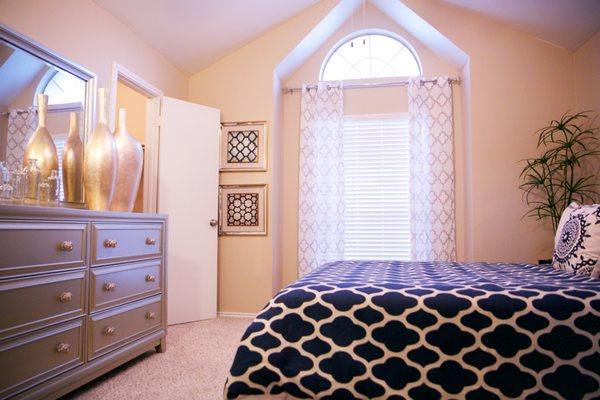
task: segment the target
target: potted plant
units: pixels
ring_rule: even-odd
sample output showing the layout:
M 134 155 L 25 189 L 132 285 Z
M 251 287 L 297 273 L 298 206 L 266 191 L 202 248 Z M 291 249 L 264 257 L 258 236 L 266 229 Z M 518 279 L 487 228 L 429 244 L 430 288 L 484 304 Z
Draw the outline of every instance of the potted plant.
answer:
M 554 120 L 547 126 L 537 131 L 538 138 L 537 147 L 541 152 L 540 157 L 523 160 L 525 164 L 520 176 L 523 182 L 520 187 L 523 191 L 523 199 L 530 209 L 524 216 L 533 217 L 539 220 L 550 219 L 555 234 L 563 211 L 573 201 L 582 202 L 595 200 L 599 193 L 597 189 L 598 185 L 594 183 L 595 173 L 585 168 L 586 162 L 600 154 L 597 144 L 597 128 L 593 127 L 593 122 L 588 111 L 573 114 L 565 114 L 558 120 Z M 540 263 L 550 263 L 552 260 L 540 260 Z

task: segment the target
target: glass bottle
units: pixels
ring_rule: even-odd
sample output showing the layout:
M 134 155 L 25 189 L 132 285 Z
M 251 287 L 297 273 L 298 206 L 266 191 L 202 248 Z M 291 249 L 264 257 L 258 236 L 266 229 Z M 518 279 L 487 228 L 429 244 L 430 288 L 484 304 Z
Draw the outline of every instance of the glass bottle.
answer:
M 10 177 L 9 171 L 8 168 L 3 161 L 0 161 L 0 185 L 6 183 L 10 183 L 9 179 Z
M 50 201 L 50 184 L 49 184 L 47 179 L 45 179 L 45 180 L 39 183 L 38 191 L 39 201 L 41 203 L 46 203 Z
M 26 181 L 26 198 L 33 200 L 38 200 L 39 194 L 39 188 L 41 172 L 39 166 L 38 168 L 37 159 L 29 159 L 29 164 L 25 167 Z
M 13 193 L 13 188 L 10 182 L 10 174 L 7 168 L 3 167 L 1 170 L 2 179 L 1 180 L 2 184 L 0 184 L 0 199 L 4 201 L 11 201 Z
M 12 172 L 13 200 L 21 201 L 25 198 L 27 190 L 26 182 L 27 184 L 26 175 L 24 169 L 17 169 Z
M 52 170 L 51 175 L 47 178 L 47 182 L 49 186 L 49 201 L 52 202 L 56 202 L 58 201 L 59 193 L 59 182 L 58 171 L 56 170 Z

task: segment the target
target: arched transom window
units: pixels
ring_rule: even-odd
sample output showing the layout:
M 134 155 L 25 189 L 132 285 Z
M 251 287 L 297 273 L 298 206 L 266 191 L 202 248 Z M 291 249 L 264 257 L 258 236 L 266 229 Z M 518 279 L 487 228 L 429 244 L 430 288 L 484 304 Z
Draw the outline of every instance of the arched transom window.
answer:
M 79 78 L 62 70 L 51 68 L 42 78 L 38 87 L 37 93 L 43 93 L 48 95 L 48 104 L 53 105 L 62 104 L 83 103 L 85 95 L 85 82 Z M 37 97 L 34 97 L 34 105 L 37 105 Z
M 391 34 L 377 33 L 364 33 L 346 40 L 332 50 L 325 60 L 321 70 L 321 80 L 327 81 L 332 80 L 366 79 L 417 76 L 421 75 L 420 64 L 413 50 L 405 43 Z

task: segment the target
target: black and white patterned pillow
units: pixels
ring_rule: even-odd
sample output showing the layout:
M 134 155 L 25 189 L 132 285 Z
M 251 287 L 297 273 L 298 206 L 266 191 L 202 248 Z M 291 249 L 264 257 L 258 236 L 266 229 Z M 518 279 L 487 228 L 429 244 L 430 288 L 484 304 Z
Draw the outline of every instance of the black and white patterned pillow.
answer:
M 600 277 L 600 204 L 590 205 L 579 205 L 573 202 L 562 214 L 556 234 L 555 239 L 555 245 L 553 255 L 553 265 L 555 269 L 560 269 L 580 275 L 596 277 Z

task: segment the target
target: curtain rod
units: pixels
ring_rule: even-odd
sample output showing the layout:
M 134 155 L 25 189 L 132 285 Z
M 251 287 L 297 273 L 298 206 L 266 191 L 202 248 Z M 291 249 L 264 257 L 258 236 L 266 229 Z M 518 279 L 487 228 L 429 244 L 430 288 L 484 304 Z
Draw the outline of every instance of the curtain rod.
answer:
M 48 105 L 47 111 L 48 113 L 71 112 L 75 112 L 84 110 L 81 103 L 67 103 L 65 104 L 58 104 Z M 22 114 L 30 112 L 37 113 L 37 108 L 33 107 L 31 110 L 27 109 L 19 109 L 13 110 L 18 114 Z M 10 115 L 10 112 L 5 112 L 0 115 L 7 117 Z
M 407 86 L 410 80 L 402 80 L 383 82 L 361 83 L 343 83 L 343 89 L 352 89 L 371 88 L 388 87 Z M 283 94 L 293 93 L 302 91 L 302 87 L 295 87 L 291 88 L 282 88 Z M 451 84 L 460 84 L 461 80 L 458 78 L 448 78 L 448 82 Z M 436 82 L 438 79 L 423 79 L 419 82 L 424 83 Z M 338 87 L 340 85 L 337 83 L 326 84 L 329 89 L 330 88 Z M 309 89 L 313 89 L 317 88 L 317 84 L 310 84 L 306 86 Z

